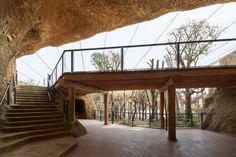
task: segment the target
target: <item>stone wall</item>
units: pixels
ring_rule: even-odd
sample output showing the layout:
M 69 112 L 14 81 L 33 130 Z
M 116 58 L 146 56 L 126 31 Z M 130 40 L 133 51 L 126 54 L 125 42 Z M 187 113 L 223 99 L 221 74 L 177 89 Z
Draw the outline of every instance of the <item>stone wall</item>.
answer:
M 220 60 L 220 65 L 236 65 L 236 51 L 234 52 L 233 52 Z
M 86 95 L 82 96 L 78 96 L 77 99 L 80 99 L 84 101 L 85 103 L 85 111 L 86 119 L 95 119 L 95 113 L 96 107 L 94 102 L 90 96 L 89 95 Z
M 218 132 L 223 132 L 232 134 L 236 135 L 236 87 L 230 87 L 232 88 L 216 89 L 214 93 L 211 97 L 210 97 L 206 99 L 205 104 L 205 111 L 211 114 L 206 117 L 206 118 L 204 122 L 206 129 L 212 130 Z
M 84 101 L 85 105 L 85 118 L 88 119 L 94 119 L 95 117 L 95 113 L 96 107 L 94 102 L 89 95 L 85 95 L 81 96 L 77 96 L 76 99 L 80 99 Z M 62 95 L 57 93 L 55 98 L 56 102 L 55 103 L 59 111 L 63 113 L 63 97 Z

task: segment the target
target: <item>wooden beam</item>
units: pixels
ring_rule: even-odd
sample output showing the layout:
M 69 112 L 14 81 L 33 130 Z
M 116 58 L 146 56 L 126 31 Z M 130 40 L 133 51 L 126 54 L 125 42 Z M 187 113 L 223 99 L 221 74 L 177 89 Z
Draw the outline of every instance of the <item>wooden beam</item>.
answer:
M 160 92 L 160 125 L 161 129 L 164 129 L 164 92 Z
M 169 85 L 174 85 L 175 83 L 172 78 L 169 78 L 161 87 L 159 90 L 161 92 L 165 92 L 167 89 Z
M 175 103 L 175 85 L 169 85 L 168 88 L 168 117 L 169 115 L 168 120 L 168 139 L 171 141 L 177 141 L 176 138 L 176 120 Z
M 105 93 L 106 91 L 102 89 L 95 87 L 94 87 L 90 85 L 86 85 L 79 82 L 74 81 L 70 81 L 62 79 L 61 78 L 58 82 L 58 83 L 57 87 L 70 88 L 72 87 L 76 89 L 77 90 L 82 91 L 84 93 L 93 93 L 97 92 L 101 93 Z
M 63 77 L 60 78 L 56 85 L 57 89 L 62 89 L 72 87 L 76 88 L 81 93 L 90 93 L 99 92 L 103 93 L 107 91 L 118 90 L 130 90 L 155 89 L 159 89 L 163 92 L 167 89 L 168 85 L 174 84 L 176 88 L 193 88 L 216 87 L 222 87 L 235 86 L 236 84 L 236 66 L 234 67 L 203 68 L 189 69 L 182 69 L 178 70 L 174 69 L 163 70 L 143 71 L 105 72 L 96 72 L 70 73 L 63 74 Z
M 105 93 L 104 96 L 104 125 L 108 125 L 108 93 Z
M 102 80 L 107 81 L 112 80 L 127 80 L 134 79 L 132 80 L 147 79 L 151 79 L 168 78 L 172 77 L 174 75 L 181 76 L 182 78 L 187 77 L 201 77 L 210 76 L 214 77 L 215 76 L 236 75 L 236 66 L 231 66 L 233 67 L 227 67 L 199 68 L 194 68 L 177 70 L 175 69 L 158 70 L 138 71 L 134 71 L 114 72 L 88 72 L 80 73 L 82 72 L 72 74 L 68 73 L 63 75 L 67 80 L 88 81 L 95 81 Z
M 74 123 L 75 121 L 75 103 L 74 105 L 75 101 L 75 89 L 71 87 L 71 88 L 68 89 L 69 96 L 68 99 L 69 97 L 68 102 L 68 107 L 67 105 L 68 109 L 68 120 L 69 124 Z

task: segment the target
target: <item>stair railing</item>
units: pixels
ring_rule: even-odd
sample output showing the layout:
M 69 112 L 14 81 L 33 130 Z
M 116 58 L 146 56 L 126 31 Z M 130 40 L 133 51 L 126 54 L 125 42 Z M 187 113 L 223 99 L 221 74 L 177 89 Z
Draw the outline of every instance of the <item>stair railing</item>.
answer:
M 11 99 L 10 92 L 11 94 L 11 81 L 7 83 L 6 80 L 3 79 L 2 81 L 4 85 L 5 83 L 6 87 L 1 97 L 0 98 L 0 106 L 2 106 L 5 100 L 7 103 L 7 105 L 10 105 Z M 17 78 L 17 72 L 16 70 L 16 74 L 13 75 L 12 79 L 12 83 L 13 97 L 14 95 L 13 101 L 15 105 L 16 103 L 16 91 L 17 81 L 18 83 Z
M 54 88 L 54 86 L 51 86 L 50 88 L 50 81 L 49 83 L 50 79 L 50 75 L 48 75 L 48 95 L 51 102 L 51 103 L 55 104 L 56 102 L 56 98 L 55 100 L 56 94 L 59 94 L 63 99 L 62 105 L 63 107 L 63 114 L 66 125 L 68 124 L 68 113 L 67 102 L 66 95 L 61 91 Z
M 2 106 L 4 102 L 5 99 L 6 101 L 8 106 L 9 104 L 10 106 L 10 83 L 7 83 L 7 85 L 0 100 L 0 106 Z
M 17 71 L 16 73 L 13 77 L 13 94 L 14 98 L 13 101 L 15 105 L 16 103 L 16 91 L 17 81 L 18 83 L 17 78 Z
M 56 94 L 57 93 L 61 95 L 63 99 L 63 104 L 62 102 L 63 107 L 63 111 L 64 119 L 67 125 L 68 123 L 68 106 L 66 96 L 63 92 L 58 90 L 54 88 Z

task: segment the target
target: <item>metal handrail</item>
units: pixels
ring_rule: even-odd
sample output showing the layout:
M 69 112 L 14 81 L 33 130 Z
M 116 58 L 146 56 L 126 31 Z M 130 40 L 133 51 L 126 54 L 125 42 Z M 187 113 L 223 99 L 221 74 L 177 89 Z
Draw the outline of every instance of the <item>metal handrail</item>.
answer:
M 60 94 L 62 96 L 63 100 L 63 113 L 64 119 L 66 123 L 67 126 L 68 123 L 68 118 L 67 118 L 68 116 L 67 103 L 65 94 L 61 91 L 58 90 L 53 87 L 55 86 L 50 87 L 49 85 L 49 81 L 48 84 L 48 94 L 49 98 L 52 103 L 55 103 L 55 98 L 56 92 Z
M 17 71 L 16 73 L 13 77 L 13 90 L 14 100 L 14 104 L 16 104 L 16 92 L 17 78 Z
M 52 82 L 51 85 L 53 85 L 53 82 L 57 82 L 55 81 L 59 78 L 57 75 L 58 70 L 57 69 L 60 62 L 62 61 L 62 75 L 64 72 L 64 64 L 63 66 L 64 60 L 64 54 L 68 52 L 71 52 L 71 72 L 74 72 L 74 52 L 79 51 L 87 51 L 96 50 L 115 49 L 121 49 L 121 63 L 123 64 L 124 56 L 123 54 L 124 48 L 129 48 L 148 47 L 160 46 L 171 45 L 176 45 L 177 54 L 175 55 L 179 56 L 179 47 L 181 44 L 198 43 L 202 43 L 211 42 L 209 43 L 215 42 L 232 41 L 236 41 L 236 38 L 229 38 L 225 39 L 219 39 L 207 40 L 189 41 L 170 42 L 162 43 L 147 44 L 133 45 L 114 46 L 108 47 L 102 47 L 90 48 L 76 49 L 72 49 L 64 50 L 58 61 L 52 71 L 51 75 L 49 75 L 50 77 L 49 83 Z M 177 57 L 177 59 L 176 68 L 179 69 L 180 67 L 179 61 L 179 57 Z M 125 70 L 124 69 L 124 65 L 122 65 L 121 66 L 121 71 Z M 56 73 L 56 80 L 54 81 L 54 73 Z
M 5 90 L 0 102 L 0 106 L 2 106 L 3 103 L 6 97 L 7 97 L 7 105 L 11 104 L 10 103 L 10 92 L 9 94 L 10 90 L 9 92 L 10 86 L 9 82 L 7 85 L 7 88 Z

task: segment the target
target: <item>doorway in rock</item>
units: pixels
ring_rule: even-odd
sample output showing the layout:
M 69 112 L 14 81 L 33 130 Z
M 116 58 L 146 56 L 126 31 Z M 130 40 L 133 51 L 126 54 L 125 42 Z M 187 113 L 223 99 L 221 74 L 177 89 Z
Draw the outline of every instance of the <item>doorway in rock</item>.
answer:
M 84 100 L 80 99 L 75 99 L 75 112 L 76 118 L 81 119 L 86 119 L 86 115 L 85 104 Z

